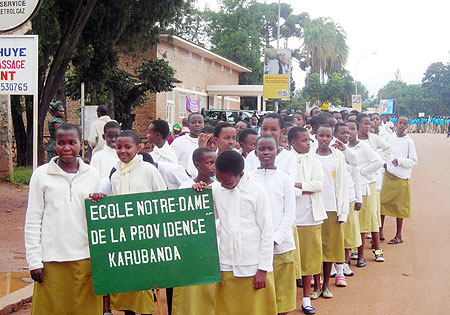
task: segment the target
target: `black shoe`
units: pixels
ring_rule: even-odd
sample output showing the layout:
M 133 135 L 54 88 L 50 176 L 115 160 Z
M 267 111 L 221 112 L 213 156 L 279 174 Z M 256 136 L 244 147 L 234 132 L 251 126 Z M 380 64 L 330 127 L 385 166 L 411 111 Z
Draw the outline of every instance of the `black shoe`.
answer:
M 306 314 L 314 314 L 316 313 L 315 309 L 311 306 L 304 307 L 302 304 L 302 311 Z
M 302 279 L 296 279 L 296 283 L 297 287 L 301 288 L 302 286 Z

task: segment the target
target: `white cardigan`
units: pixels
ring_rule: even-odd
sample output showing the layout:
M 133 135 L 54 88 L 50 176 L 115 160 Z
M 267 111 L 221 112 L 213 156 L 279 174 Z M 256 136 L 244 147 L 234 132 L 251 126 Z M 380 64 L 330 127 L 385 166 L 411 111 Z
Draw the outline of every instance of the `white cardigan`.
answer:
M 300 198 L 303 191 L 310 192 L 314 192 L 311 195 L 311 200 L 313 217 L 315 221 L 320 221 L 328 218 L 323 203 L 321 196 L 321 193 L 323 185 L 323 174 L 320 161 L 316 158 L 314 153 L 310 151 L 308 154 L 297 154 L 297 169 L 298 171 L 296 181 L 297 182 L 302 184 L 302 189 L 295 188 L 296 198 Z M 301 211 L 301 209 L 297 209 L 297 211 Z
M 392 151 L 390 156 L 387 162 L 387 171 L 391 174 L 399 178 L 404 179 L 408 179 L 411 177 L 412 169 L 418 163 L 418 159 L 413 140 L 407 134 L 403 137 L 399 137 L 394 133 L 386 137 L 386 141 L 392 145 Z M 391 161 L 395 159 L 399 160 L 398 161 L 398 165 L 394 166 Z
M 188 162 L 190 157 L 192 157 L 194 150 L 198 148 L 198 138 L 194 138 L 189 135 L 190 134 L 186 134 L 178 137 L 170 144 L 171 149 L 175 152 L 178 160 L 178 164 L 182 166 L 187 170 L 188 168 Z
M 100 182 L 97 170 L 86 164 L 78 157 L 79 171 L 73 178 L 72 185 L 62 173 L 56 163 L 58 157 L 54 157 L 50 162 L 41 166 L 35 170 L 31 178 L 25 225 L 25 237 L 26 257 L 30 270 L 43 268 L 43 262 L 53 262 L 74 261 L 89 258 L 88 236 L 85 212 L 84 200 L 88 198 L 90 193 L 100 192 Z
M 295 220 L 295 200 L 294 183 L 290 177 L 282 171 L 266 169 L 258 169 L 250 173 L 250 176 L 257 182 L 261 184 L 265 187 L 270 202 L 270 206 L 272 214 L 274 237 L 274 241 L 276 244 L 274 247 L 274 254 L 280 254 L 291 251 L 295 249 L 295 244 L 292 230 L 292 226 Z
M 264 270 L 269 272 L 273 271 L 273 231 L 272 216 L 265 190 L 260 184 L 250 178 L 245 172 L 237 186 L 232 189 L 224 189 L 219 182 L 214 182 L 212 185 L 214 208 L 219 224 L 217 233 L 221 236 L 218 238 L 219 260 L 221 265 L 237 267 L 241 266 L 252 267 L 253 275 L 259 270 Z
M 360 179 L 362 195 L 370 195 L 370 191 L 369 184 L 375 182 L 376 182 L 376 175 L 378 171 L 383 165 L 383 161 L 379 155 L 372 149 L 370 145 L 359 140 L 359 143 L 355 146 L 353 148 L 356 153 L 358 157 L 359 166 L 361 175 Z
M 348 184 L 348 175 L 346 167 L 345 156 L 340 150 L 330 147 L 333 155 L 336 161 L 336 176 L 335 180 L 336 186 L 336 191 L 337 211 L 338 221 L 346 222 L 349 212 Z
M 276 157 L 275 161 L 275 165 L 277 169 L 282 171 L 291 177 L 294 182 L 296 180 L 297 172 L 296 154 L 286 149 L 282 149 L 280 153 Z M 245 160 L 245 170 L 249 172 L 256 170 L 260 167 L 260 162 L 256 154 L 256 150 L 249 152 Z

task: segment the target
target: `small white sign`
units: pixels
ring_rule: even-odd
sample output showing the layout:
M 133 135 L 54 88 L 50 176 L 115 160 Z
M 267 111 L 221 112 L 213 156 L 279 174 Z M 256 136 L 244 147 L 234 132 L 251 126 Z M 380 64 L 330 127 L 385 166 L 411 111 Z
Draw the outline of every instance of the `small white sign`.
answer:
M 38 66 L 38 35 L 22 35 L 18 36 L 12 35 L 0 35 L 0 94 L 13 95 L 32 95 L 37 92 Z
M 7 31 L 14 29 L 18 27 L 24 23 L 32 17 L 38 7 L 40 0 L 0 0 L 0 32 Z

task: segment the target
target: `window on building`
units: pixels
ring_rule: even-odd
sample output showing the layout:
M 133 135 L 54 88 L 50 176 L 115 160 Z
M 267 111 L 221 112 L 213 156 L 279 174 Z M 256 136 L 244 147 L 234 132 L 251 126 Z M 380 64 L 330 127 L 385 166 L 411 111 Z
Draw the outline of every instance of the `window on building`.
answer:
M 172 127 L 175 121 L 174 108 L 174 91 L 169 91 L 165 94 L 167 94 L 166 107 L 166 119 L 169 125 Z
M 186 94 L 182 92 L 180 92 L 179 95 L 179 102 L 178 106 L 179 118 L 184 118 L 186 115 Z

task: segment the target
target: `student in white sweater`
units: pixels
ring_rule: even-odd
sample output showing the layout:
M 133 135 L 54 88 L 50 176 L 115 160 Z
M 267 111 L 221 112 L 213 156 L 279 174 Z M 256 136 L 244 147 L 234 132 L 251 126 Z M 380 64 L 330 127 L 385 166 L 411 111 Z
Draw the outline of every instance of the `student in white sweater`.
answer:
M 323 266 L 324 281 L 322 287 L 322 296 L 326 298 L 334 297 L 329 288 L 329 282 L 332 265 L 332 263 L 336 263 L 336 275 L 335 282 L 337 286 L 345 287 L 347 284 L 343 271 L 343 264 L 345 260 L 344 235 L 342 223 L 346 222 L 349 211 L 348 182 L 345 159 L 344 155 L 340 150 L 330 147 L 330 143 L 333 138 L 333 131 L 330 125 L 320 125 L 317 131 L 316 138 L 319 144 L 316 152 L 316 156 L 319 160 L 322 166 L 323 174 L 323 189 L 321 193 L 324 206 L 328 217 L 322 226 L 322 236 Z
M 147 192 L 166 190 L 166 186 L 163 179 L 154 165 L 143 161 L 142 155 L 137 154 L 140 149 L 140 139 L 136 132 L 131 130 L 125 130 L 118 136 L 117 153 L 120 161 L 116 166 L 117 171 L 111 176 L 111 182 L 113 195 Z M 141 314 L 153 314 L 153 296 L 150 290 L 142 291 L 111 294 L 111 309 L 116 310 L 126 310 Z M 133 309 L 128 309 L 131 305 Z
M 76 314 L 102 314 L 102 296 L 94 295 L 93 288 L 84 201 L 93 192 L 100 190 L 98 171 L 83 162 L 78 156 L 81 146 L 81 134 L 79 128 L 72 124 L 62 124 L 56 131 L 56 156 L 47 163 L 37 168 L 31 177 L 28 204 L 25 223 L 25 239 L 26 257 L 32 278 L 35 282 L 32 306 L 31 312 L 35 314 L 65 314 L 70 311 Z
M 296 279 L 293 252 L 296 248 L 292 231 L 292 226 L 295 219 L 295 202 L 294 183 L 289 176 L 275 167 L 275 159 L 279 149 L 276 139 L 270 135 L 263 135 L 256 141 L 256 152 L 260 162 L 261 167 L 250 173 L 250 176 L 265 187 L 270 204 L 272 214 L 274 237 L 274 267 L 275 289 L 277 296 L 277 314 L 286 314 L 296 309 Z
M 378 171 L 383 165 L 383 161 L 379 155 L 365 142 L 358 140 L 358 133 L 359 125 L 356 120 L 348 120 L 347 124 L 350 133 L 349 142 L 349 147 L 354 149 L 358 157 L 358 161 L 360 170 L 361 189 L 361 193 L 363 197 L 363 203 L 359 215 L 361 234 L 361 239 L 362 243 L 358 250 L 358 258 L 357 267 L 366 267 L 366 262 L 364 256 L 365 234 L 371 232 L 373 235 L 372 240 L 375 248 L 374 249 L 375 258 L 380 262 L 384 261 L 383 251 L 380 247 L 379 236 L 379 230 L 376 205 L 376 197 L 375 193 L 376 187 L 376 175 Z
M 154 144 L 153 150 L 150 154 L 155 162 L 165 162 L 169 163 L 178 164 L 178 159 L 176 154 L 166 140 L 170 133 L 170 128 L 168 124 L 165 120 L 157 119 L 159 120 L 155 120 L 149 125 L 148 130 L 146 137 L 149 143 Z
M 419 163 L 413 140 L 404 132 L 408 126 L 408 118 L 402 116 L 397 119 L 397 132 L 386 137 L 386 141 L 391 144 L 392 148 L 391 154 L 388 160 L 385 175 L 385 184 L 382 189 L 381 194 L 381 215 L 382 225 L 379 232 L 382 234 L 385 215 L 396 217 L 396 222 L 397 228 L 395 237 L 389 241 L 389 244 L 398 244 L 403 242 L 402 233 L 403 219 L 411 216 L 411 206 L 410 185 L 409 180 L 414 166 Z
M 119 161 L 116 151 L 117 141 L 118 135 L 120 134 L 121 128 L 119 124 L 115 121 L 110 121 L 105 124 L 103 133 L 102 137 L 106 142 L 106 146 L 96 154 L 92 158 L 91 165 L 97 169 L 99 173 L 102 180 L 110 175 L 112 169 Z
M 107 115 L 108 111 L 106 106 L 102 105 L 97 107 L 97 113 L 98 119 L 94 121 L 90 127 L 89 132 L 88 141 L 89 145 L 92 149 L 92 156 L 93 156 L 105 147 L 105 141 L 102 136 L 104 128 L 104 126 L 107 122 L 111 120 L 110 116 Z
M 177 155 L 178 163 L 182 166 L 187 170 L 188 168 L 188 161 L 192 154 L 195 149 L 198 148 L 198 139 L 200 132 L 204 126 L 204 122 L 202 114 L 197 113 L 193 113 L 189 115 L 188 120 L 189 134 L 184 135 L 178 137 L 172 142 L 171 147 L 176 154 Z
M 215 315 L 244 314 L 272 315 L 276 313 L 276 303 L 273 273 L 273 252 L 274 242 L 272 216 L 265 190 L 261 185 L 244 172 L 244 161 L 242 156 L 234 150 L 228 150 L 221 153 L 216 159 L 216 176 L 218 181 L 212 184 L 215 213 L 219 221 L 218 232 L 219 236 L 218 241 L 219 259 L 222 276 L 222 282 L 217 284 L 215 294 Z M 204 185 L 197 184 L 196 189 L 201 190 Z M 241 298 L 245 296 L 245 302 Z

